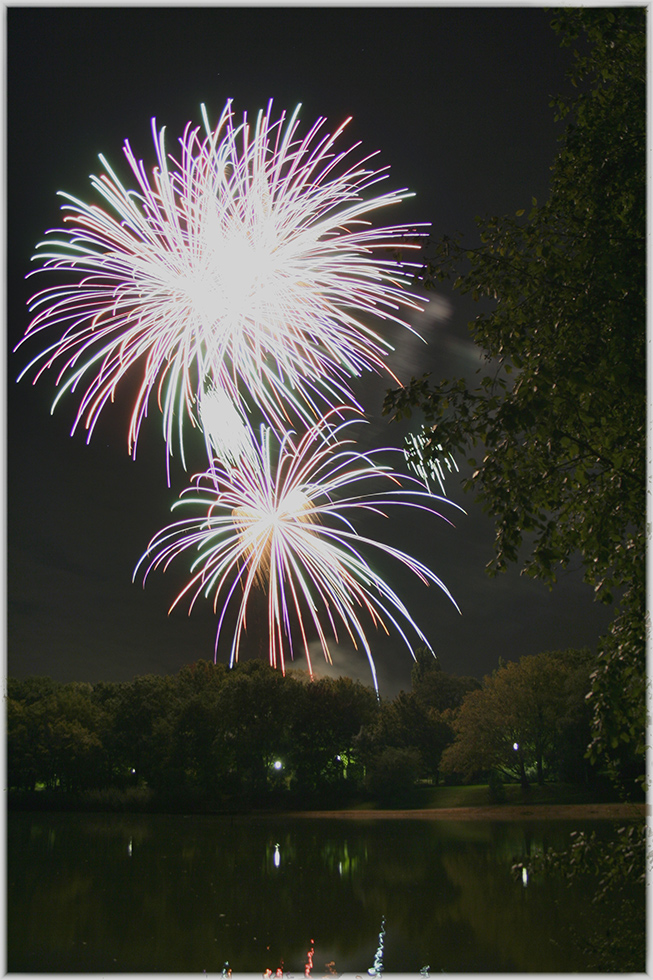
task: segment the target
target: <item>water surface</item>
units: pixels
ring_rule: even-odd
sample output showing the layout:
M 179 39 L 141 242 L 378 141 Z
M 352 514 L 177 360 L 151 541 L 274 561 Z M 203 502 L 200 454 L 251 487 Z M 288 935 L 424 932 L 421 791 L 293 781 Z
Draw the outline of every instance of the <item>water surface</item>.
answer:
M 52 813 L 10 813 L 8 817 L 7 964 L 8 972 L 140 972 L 221 973 L 226 964 L 236 973 L 305 975 L 366 974 L 372 969 L 409 974 L 452 972 L 569 972 L 589 970 L 582 942 L 602 925 L 592 901 L 592 882 L 579 879 L 570 890 L 561 880 L 516 880 L 510 867 L 537 849 L 565 846 L 570 830 L 589 826 L 564 822 L 464 822 L 402 819 L 365 821 L 325 819 Z M 614 825 L 596 822 L 601 833 L 614 834 Z

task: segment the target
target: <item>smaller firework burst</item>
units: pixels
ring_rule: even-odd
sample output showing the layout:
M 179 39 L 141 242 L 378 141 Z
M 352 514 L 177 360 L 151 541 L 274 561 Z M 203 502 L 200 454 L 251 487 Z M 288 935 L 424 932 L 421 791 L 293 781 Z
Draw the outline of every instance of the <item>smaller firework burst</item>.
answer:
M 199 508 L 200 515 L 179 520 L 156 534 L 138 563 L 134 576 L 142 572 L 144 583 L 152 569 L 163 568 L 184 552 L 195 551 L 190 580 L 175 599 L 171 609 L 187 598 L 190 612 L 199 596 L 212 597 L 217 618 L 216 653 L 227 610 L 233 603 L 237 613 L 230 654 L 232 664 L 237 660 L 250 599 L 255 589 L 266 592 L 270 664 L 283 670 L 287 652 L 292 658 L 297 635 L 309 668 L 313 672 L 309 648 L 312 632 L 317 635 L 326 660 L 330 660 L 328 636 L 339 642 L 339 627 L 354 645 L 365 650 L 376 688 L 376 672 L 364 622 L 387 631 L 390 622 L 413 652 L 405 628 L 407 624 L 424 645 L 431 646 L 402 601 L 363 555 L 375 549 L 400 562 L 425 584 L 434 583 L 456 604 L 443 582 L 421 562 L 393 546 L 359 535 L 351 520 L 364 512 L 387 515 L 387 509 L 398 506 L 442 517 L 434 508 L 435 501 L 457 506 L 431 495 L 415 479 L 401 476 L 371 458 L 379 452 L 363 454 L 350 448 L 352 440 L 342 438 L 347 422 L 332 426 L 328 415 L 296 441 L 291 432 L 277 438 L 269 427 L 261 426 L 261 438 L 239 457 L 238 468 L 216 459 L 174 506 Z M 391 485 L 386 491 L 371 490 L 380 484 Z

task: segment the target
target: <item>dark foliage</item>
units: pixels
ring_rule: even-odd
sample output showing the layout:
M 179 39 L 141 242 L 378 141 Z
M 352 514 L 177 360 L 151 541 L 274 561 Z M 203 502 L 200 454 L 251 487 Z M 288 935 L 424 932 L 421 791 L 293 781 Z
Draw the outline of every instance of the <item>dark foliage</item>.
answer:
M 487 369 L 475 387 L 462 378 L 434 383 L 426 376 L 386 396 L 385 411 L 398 418 L 420 412 L 429 455 L 465 453 L 473 472 L 466 484 L 494 520 L 496 532 L 492 574 L 518 562 L 525 573 L 553 584 L 560 570 L 579 557 L 598 601 L 620 603 L 610 632 L 602 642 L 593 678 L 591 751 L 623 767 L 623 753 L 636 752 L 643 770 L 645 728 L 646 358 L 646 8 L 629 6 L 608 8 L 569 8 L 557 13 L 553 24 L 563 43 L 577 48 L 571 79 L 578 92 L 572 100 L 556 99 L 551 105 L 567 126 L 552 170 L 550 198 L 512 216 L 478 219 L 480 245 L 468 246 L 450 236 L 433 245 L 426 283 L 452 279 L 454 288 L 482 302 L 486 309 L 470 325 L 473 339 L 485 356 Z
M 10 679 L 6 701 L 8 781 L 12 802 L 28 799 L 112 809 L 163 807 L 169 809 L 336 806 L 359 797 L 407 805 L 417 780 L 439 783 L 442 759 L 452 781 L 474 774 L 484 779 L 493 768 L 515 779 L 513 740 L 518 737 L 524 758 L 540 775 L 585 784 L 591 767 L 583 757 L 590 729 L 586 701 L 591 657 L 587 651 L 570 651 L 521 658 L 519 664 L 505 664 L 482 684 L 471 678 L 453 678 L 418 654 L 415 690 L 378 703 L 373 690 L 345 677 L 310 681 L 301 671 L 283 675 L 259 659 L 229 669 L 200 661 L 171 676 L 143 675 L 128 683 L 55 684 L 46 678 Z M 431 675 L 439 678 L 437 687 L 429 682 Z

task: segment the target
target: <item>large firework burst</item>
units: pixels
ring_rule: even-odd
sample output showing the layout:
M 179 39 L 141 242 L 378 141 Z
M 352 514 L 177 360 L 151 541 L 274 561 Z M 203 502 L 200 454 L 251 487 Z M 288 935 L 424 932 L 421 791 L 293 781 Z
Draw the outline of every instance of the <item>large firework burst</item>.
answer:
M 141 425 L 154 394 L 161 410 L 168 456 L 178 438 L 183 462 L 183 419 L 196 421 L 197 403 L 205 387 L 222 389 L 237 406 L 251 400 L 275 428 L 286 428 L 293 418 L 310 425 L 335 403 L 355 404 L 347 380 L 365 369 L 382 369 L 389 345 L 363 321 L 370 314 L 407 325 L 398 315 L 402 307 L 420 308 L 416 297 L 406 290 L 411 266 L 392 258 L 393 249 L 417 247 L 415 226 L 370 227 L 369 215 L 410 195 L 405 190 L 368 197 L 368 193 L 387 173 L 369 168 L 370 157 L 350 163 L 355 146 L 340 152 L 334 148 L 347 123 L 327 134 L 321 117 L 302 139 L 298 134 L 300 108 L 273 121 L 271 101 L 252 127 L 246 119 L 236 125 L 230 100 L 213 129 L 202 106 L 204 129 L 187 124 L 176 158 L 165 151 L 165 131 L 151 121 L 158 165 L 150 175 L 127 141 L 124 150 L 136 187 L 126 187 L 102 155 L 104 173 L 90 180 L 105 205 L 88 204 L 62 192 L 65 228 L 52 231 L 38 247 L 36 273 L 57 272 L 57 282 L 34 295 L 30 308 L 34 315 L 25 337 L 56 328 L 62 333 L 21 372 L 35 370 L 35 380 L 56 363 L 57 401 L 67 392 L 81 391 L 74 429 L 83 421 L 90 439 L 100 413 L 127 371 L 141 377 L 128 433 L 129 451 L 135 454 Z
M 418 482 L 402 476 L 349 447 L 352 441 L 340 437 L 346 422 L 332 427 L 326 417 L 296 441 L 288 432 L 278 439 L 264 426 L 253 452 L 241 453 L 237 468 L 217 460 L 174 505 L 199 506 L 201 514 L 174 522 L 155 536 L 137 565 L 135 577 L 142 568 L 144 582 L 155 567 L 166 569 L 172 560 L 187 550 L 197 551 L 189 580 L 170 608 L 189 598 L 189 614 L 199 596 L 213 597 L 214 611 L 219 612 L 215 654 L 228 607 L 235 603 L 238 612 L 231 647 L 231 664 L 237 660 L 250 597 L 255 589 L 263 589 L 267 595 L 270 664 L 284 668 L 286 650 L 293 654 L 293 629 L 298 635 L 312 675 L 308 627 L 312 623 L 326 658 L 330 660 L 327 632 L 339 643 L 339 624 L 356 648 L 364 648 L 376 683 L 374 663 L 362 618 L 388 632 L 386 621 L 391 622 L 411 650 L 402 621 L 408 624 L 423 644 L 430 645 L 401 600 L 361 554 L 368 548 L 380 550 L 409 568 L 423 583 L 436 583 L 456 605 L 446 587 L 428 567 L 399 549 L 357 534 L 350 518 L 363 511 L 385 514 L 387 506 L 407 506 L 436 514 L 433 496 L 420 489 L 405 489 L 402 480 L 414 487 Z M 367 490 L 381 479 L 393 487 L 385 492 Z

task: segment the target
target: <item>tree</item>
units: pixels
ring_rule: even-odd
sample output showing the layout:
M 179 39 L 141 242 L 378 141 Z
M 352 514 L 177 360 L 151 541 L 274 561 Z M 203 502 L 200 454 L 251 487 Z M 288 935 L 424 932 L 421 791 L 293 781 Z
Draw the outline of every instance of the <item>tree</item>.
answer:
M 214 763 L 224 787 L 257 798 L 266 792 L 272 764 L 278 757 L 283 757 L 288 746 L 288 735 L 292 690 L 297 683 L 290 675 L 284 676 L 263 660 L 253 659 L 238 664 L 229 671 L 217 695 L 217 711 L 218 725 L 212 747 Z
M 538 784 L 543 785 L 547 771 L 558 776 L 561 763 L 569 749 L 564 740 L 565 726 L 568 718 L 577 719 L 589 687 L 589 659 L 587 651 L 568 650 L 521 657 L 519 661 L 502 664 L 491 676 L 485 678 L 482 688 L 467 694 L 453 723 L 456 740 L 443 753 L 441 765 L 443 771 L 460 773 L 468 779 L 493 769 L 518 779 L 524 787 L 529 784 L 529 770 L 534 770 Z M 584 672 L 585 685 L 577 682 Z M 583 739 L 586 745 L 589 733 L 587 728 Z
M 7 678 L 6 716 L 7 756 L 7 786 L 22 789 L 34 790 L 37 782 L 47 782 L 50 776 L 49 760 L 45 761 L 48 754 L 48 741 L 42 702 L 61 689 L 62 685 L 47 676 L 36 676 L 23 679 Z
M 13 698 L 7 698 L 6 705 L 7 767 L 7 787 L 34 791 L 40 775 L 39 752 L 35 739 L 35 712 L 32 704 L 28 704 Z
M 174 784 L 176 773 L 170 763 L 173 722 L 175 711 L 178 707 L 175 678 L 170 676 L 142 675 L 135 678 L 130 682 L 118 685 L 113 708 L 113 743 L 114 763 L 117 769 L 124 774 L 132 773 L 135 781 L 143 781 L 153 788 L 171 788 Z
M 215 763 L 214 743 L 221 725 L 220 693 L 228 675 L 228 668 L 224 665 L 200 660 L 182 668 L 176 678 L 178 708 L 171 723 L 171 763 L 178 775 L 179 786 L 197 793 L 213 796 L 219 792 L 221 767 Z
M 470 691 L 480 688 L 480 682 L 474 677 L 458 677 L 447 673 L 443 671 L 439 662 L 426 648 L 416 650 L 416 662 L 411 673 L 413 692 L 423 703 L 441 713 L 447 710 L 455 710 L 459 708 L 466 694 Z
M 290 721 L 289 765 L 293 772 L 293 784 L 299 791 L 313 793 L 317 791 L 331 793 L 335 790 L 353 789 L 358 775 L 363 776 L 358 764 L 357 737 L 362 728 L 377 714 L 377 701 L 372 689 L 346 677 L 316 679 L 301 684 L 297 690 Z
M 587 747 L 591 732 L 592 716 L 589 697 L 592 673 L 595 662 L 595 655 L 588 649 L 577 651 L 570 651 L 564 655 L 562 691 L 556 721 L 556 735 L 553 751 L 546 761 L 549 771 L 562 782 L 588 783 L 594 774 L 594 770 L 588 758 Z
M 39 781 L 49 788 L 71 791 L 106 785 L 110 778 L 110 765 L 102 738 L 106 725 L 105 712 L 91 699 L 92 689 L 90 685 L 81 683 L 58 684 L 42 683 L 43 678 L 34 678 L 35 684 L 27 681 L 9 685 L 13 695 L 7 701 L 7 748 L 9 785 L 33 790 Z
M 61 683 L 46 676 L 39 675 L 20 679 L 7 677 L 7 697 L 24 705 L 30 705 L 55 692 L 62 687 Z
M 612 629 L 602 644 L 592 690 L 594 710 L 592 752 L 608 754 L 626 741 L 643 756 L 645 724 L 645 512 L 646 332 L 645 303 L 646 9 L 634 7 L 561 10 L 552 24 L 566 45 L 579 41 L 571 78 L 579 93 L 573 100 L 554 100 L 558 118 L 568 121 L 561 148 L 553 165 L 549 201 L 511 217 L 478 219 L 480 246 L 471 248 L 447 236 L 436 244 L 426 272 L 427 284 L 454 277 L 454 288 L 490 305 L 470 326 L 474 340 L 484 353 L 489 371 L 473 389 L 463 378 L 432 384 L 426 376 L 387 394 L 384 410 L 400 419 L 418 408 L 423 414 L 426 458 L 445 452 L 466 453 L 480 444 L 482 459 L 468 458 L 473 472 L 465 484 L 496 522 L 495 555 L 488 568 L 493 574 L 518 561 L 526 573 L 553 584 L 559 571 L 578 555 L 599 602 L 621 601 Z
M 414 692 L 408 693 L 401 691 L 393 700 L 382 702 L 356 740 L 357 749 L 367 768 L 372 771 L 377 769 L 381 757 L 386 758 L 386 751 L 390 748 L 410 752 L 412 758 L 417 758 L 418 768 L 415 774 L 435 778 L 437 784 L 441 757 L 444 749 L 453 740 L 453 732 L 450 725 L 442 720 L 438 711 L 427 706 Z M 388 758 L 396 760 L 397 756 L 391 754 Z
M 178 694 L 181 699 L 195 695 L 204 695 L 209 692 L 216 693 L 220 690 L 228 674 L 228 668 L 223 664 L 200 660 L 182 667 L 177 676 L 177 684 Z

